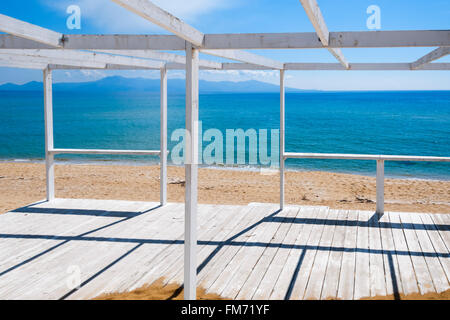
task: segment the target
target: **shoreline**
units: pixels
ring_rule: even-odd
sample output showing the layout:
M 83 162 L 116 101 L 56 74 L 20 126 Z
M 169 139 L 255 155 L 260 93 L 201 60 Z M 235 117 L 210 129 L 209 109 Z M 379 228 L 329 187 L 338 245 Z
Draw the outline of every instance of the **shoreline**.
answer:
M 55 165 L 56 187 L 56 197 L 61 198 L 94 199 L 110 199 L 140 201 L 159 201 L 159 165 L 138 166 L 79 164 L 63 164 L 59 163 Z M 347 210 L 375 210 L 376 188 L 375 177 L 351 174 L 316 171 L 286 171 L 286 204 L 324 206 Z M 199 203 L 244 205 L 253 202 L 279 203 L 279 171 L 269 175 L 258 171 L 199 168 Z M 450 181 L 385 178 L 385 207 L 387 211 L 441 213 L 450 213 Z M 0 214 L 15 209 L 45 198 L 45 167 L 44 163 L 0 162 Z M 168 202 L 184 202 L 184 167 L 168 166 Z
M 154 166 L 159 166 L 159 161 L 137 160 L 100 159 L 83 159 L 79 160 L 69 159 L 55 159 L 55 165 L 88 165 L 123 166 L 135 166 L 139 167 Z M 278 168 L 273 168 L 259 166 L 245 165 L 199 165 L 199 169 L 224 170 L 231 170 L 249 172 L 274 171 L 278 172 Z M 347 170 L 333 170 L 310 169 L 297 167 L 286 164 L 285 168 L 285 172 L 320 172 L 342 174 L 347 174 L 365 177 L 376 177 L 375 167 L 372 173 Z M 450 182 L 450 176 L 432 177 L 420 177 L 408 176 L 397 174 L 390 174 L 385 172 L 385 179 L 391 179 L 442 182 Z M 27 164 L 46 164 L 44 159 L 19 159 L 0 159 L 0 165 L 6 163 L 18 164 L 22 163 Z M 173 167 L 184 168 L 184 165 L 176 165 L 169 162 L 168 166 Z

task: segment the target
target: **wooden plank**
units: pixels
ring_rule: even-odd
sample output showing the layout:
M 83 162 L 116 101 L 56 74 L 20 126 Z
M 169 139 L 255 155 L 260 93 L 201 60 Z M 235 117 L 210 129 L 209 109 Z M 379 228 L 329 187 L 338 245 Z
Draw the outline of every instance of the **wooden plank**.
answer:
M 173 33 L 183 39 L 197 46 L 202 46 L 204 37 L 204 34 L 164 10 L 155 5 L 151 2 L 147 0 L 112 0 L 112 1 L 147 20 Z
M 355 154 L 341 154 L 319 153 L 301 153 L 285 152 L 285 159 L 291 158 L 300 159 L 335 159 L 358 160 L 377 160 L 400 161 L 416 161 L 439 162 L 450 162 L 450 157 L 443 157 L 421 156 L 410 156 L 388 155 L 377 155 Z
M 358 215 L 357 240 L 356 244 L 357 246 L 356 258 L 355 267 L 355 278 L 354 299 L 357 300 L 362 299 L 360 298 L 370 297 L 370 277 L 369 244 L 369 235 L 368 228 L 369 212 L 365 211 L 360 211 Z
M 218 252 L 215 252 L 210 262 L 208 262 L 208 271 L 205 270 L 200 273 L 199 280 L 199 285 L 207 290 L 216 282 L 217 278 L 219 278 L 230 262 L 240 249 L 240 246 L 228 244 L 223 247 L 222 246 Z M 272 213 L 276 211 L 275 207 L 271 205 L 263 207 L 251 206 L 251 210 L 247 213 L 245 217 L 235 229 L 234 227 L 234 235 L 228 239 L 227 243 L 231 242 L 235 243 L 237 242 L 244 243 L 256 235 L 255 228 L 260 225 L 263 220 Z
M 277 216 L 278 219 L 282 219 L 275 234 L 270 239 L 267 247 L 257 247 L 249 248 L 246 252 L 245 263 L 241 264 L 240 268 L 223 292 L 223 295 L 229 297 L 248 300 L 253 296 L 265 272 L 277 253 L 292 225 L 291 220 L 295 218 L 299 211 L 299 207 L 292 207 L 280 212 Z M 249 255 L 258 258 L 254 264 L 249 258 L 248 260 Z
M 49 150 L 53 149 L 54 144 L 53 129 L 53 110 L 52 87 L 53 82 L 52 79 L 52 72 L 49 68 L 45 68 L 43 72 L 44 98 L 44 109 L 45 131 L 45 155 L 46 177 L 46 193 L 47 201 L 52 201 L 55 197 L 55 187 L 54 164 L 54 155 L 49 153 Z
M 329 210 L 327 218 L 320 241 L 314 260 L 310 275 L 306 287 L 304 297 L 305 300 L 318 300 L 321 298 L 321 294 L 324 284 L 325 276 L 332 245 L 336 227 L 338 214 L 338 210 Z
M 298 271 L 297 276 L 292 288 L 292 292 L 290 296 L 291 299 L 303 299 L 314 262 L 314 260 L 318 250 L 317 249 L 320 243 L 321 239 L 324 234 L 325 227 L 326 227 L 325 223 L 327 219 L 328 215 L 331 210 L 327 209 L 319 209 L 319 212 L 317 216 L 317 219 L 314 224 L 312 229 L 311 234 L 306 244 L 306 250 L 302 254 L 297 262 L 296 268 Z
M 445 272 L 441 264 L 431 241 L 427 233 L 427 231 L 420 217 L 420 214 L 409 214 L 404 218 L 407 223 L 411 223 L 413 226 L 427 265 L 435 288 L 438 293 L 448 290 L 450 286 Z
M 277 231 L 281 223 L 274 220 L 276 216 L 272 215 L 263 222 L 254 228 L 244 243 L 239 248 L 235 255 L 228 262 L 219 277 L 207 288 L 207 292 L 215 293 L 226 296 L 228 293 L 231 296 L 235 296 L 247 277 L 249 272 L 248 267 L 253 267 L 264 251 L 270 240 Z M 236 283 L 232 284 L 234 280 Z
M 199 264 L 197 269 L 199 282 L 204 273 L 207 273 L 209 265 L 207 262 L 209 256 L 215 249 L 219 247 L 216 243 L 223 243 L 237 232 L 240 232 L 236 228 L 241 222 L 250 210 L 251 206 L 221 206 L 220 212 L 216 216 L 209 224 L 199 236 L 199 239 L 201 239 L 202 243 L 198 245 L 198 253 L 197 257 Z M 181 262 L 178 260 L 173 263 L 176 270 L 175 274 L 171 276 L 166 272 L 164 272 L 166 281 L 167 283 L 172 282 L 179 283 L 181 284 L 183 279 L 182 276 L 183 270 L 179 266 Z M 202 265 L 203 267 L 199 270 Z
M 370 281 L 370 292 L 372 297 L 378 296 L 378 297 L 387 295 L 386 282 L 386 273 L 385 269 L 390 267 L 385 265 L 383 255 L 383 249 L 381 237 L 379 221 L 379 216 L 377 212 L 370 217 L 369 222 L 369 259 Z
M 2 14 L 0 14 L 0 31 L 13 35 L 48 45 L 55 47 L 62 47 L 63 43 L 63 35 L 59 33 L 19 20 L 13 18 Z
M 429 214 L 429 216 L 436 226 L 436 228 L 438 231 L 444 243 L 449 251 L 450 251 L 450 222 L 449 215 L 447 214 Z
M 197 224 L 196 220 L 197 210 L 198 172 L 198 127 L 199 107 L 198 76 L 199 72 L 198 65 L 199 54 L 198 50 L 187 44 L 186 49 L 186 110 L 185 114 L 186 120 L 186 127 L 185 148 L 184 152 L 185 160 L 185 242 L 185 258 L 184 263 L 185 267 L 184 288 L 184 292 L 185 300 L 195 300 L 196 296 L 196 286 L 197 282 L 196 278 L 197 230 Z
M 292 288 L 295 282 L 295 275 L 298 270 L 298 266 L 299 259 L 304 251 L 314 225 L 314 223 L 319 212 L 319 208 L 301 207 L 297 219 L 304 222 L 297 222 L 292 226 L 292 230 L 284 241 L 288 248 L 279 251 L 267 271 L 264 277 L 254 295 L 252 299 L 274 299 L 279 300 L 289 298 L 288 293 Z
M 395 247 L 392 230 L 392 225 L 388 215 L 384 215 L 379 219 L 381 238 L 381 244 L 383 251 L 383 257 L 385 269 L 386 283 L 386 295 L 394 295 L 395 298 L 398 298 L 400 294 L 404 292 L 401 279 L 399 266 L 397 256 L 395 253 Z
M 419 292 L 416 275 L 414 269 L 409 252 L 404 233 L 400 226 L 400 218 L 398 213 L 393 212 L 389 212 L 389 216 L 391 224 L 393 224 L 392 230 L 395 248 L 399 266 L 399 272 L 401 279 L 403 287 L 404 292 L 403 293 L 407 295 Z
M 280 173 L 280 208 L 282 211 L 284 207 L 285 197 L 285 161 L 284 157 L 285 149 L 285 71 L 280 69 L 280 144 L 279 148 L 280 156 L 279 162 L 280 161 L 279 167 Z
M 346 300 L 352 300 L 354 295 L 355 279 L 356 249 L 358 225 L 358 211 L 349 211 L 347 217 L 347 224 L 345 228 L 344 249 L 342 256 L 342 262 L 340 272 L 338 288 L 337 295 L 337 299 Z
M 339 285 L 340 273 L 342 265 L 343 260 L 343 256 L 345 245 L 346 228 L 347 224 L 348 211 L 344 210 L 340 210 L 337 217 L 338 223 L 335 228 L 333 240 L 331 245 L 332 249 L 329 256 L 328 263 L 325 273 L 325 277 L 321 294 L 320 298 L 323 300 L 328 299 L 333 299 L 337 298 Z
M 167 133 L 168 135 L 167 128 L 167 72 L 166 68 L 162 68 L 160 72 L 160 201 L 161 205 L 166 205 L 167 201 Z
M 425 65 L 430 63 L 447 55 L 450 54 L 450 47 L 441 47 L 436 49 L 424 56 L 420 58 L 411 64 L 411 68 L 414 69 L 418 69 Z
M 399 216 L 402 225 L 404 229 L 404 234 L 406 239 L 406 243 L 411 256 L 411 259 L 416 276 L 419 289 L 422 295 L 431 292 L 436 292 L 430 273 L 428 266 L 424 258 L 422 250 L 413 226 L 410 218 L 408 213 L 400 213 Z
M 199 50 L 203 53 L 232 60 L 234 60 L 246 63 L 263 66 L 269 68 L 282 70 L 284 66 L 283 63 L 255 54 L 249 52 L 237 50 Z
M 103 69 L 107 64 L 98 62 L 92 61 L 72 60 L 63 58 L 57 58 L 35 57 L 31 57 L 23 56 L 15 54 L 9 54 L 0 52 L 0 60 L 11 62 L 12 64 L 16 63 L 25 64 L 30 63 L 30 65 L 41 64 L 52 64 L 68 66 L 83 67 L 98 69 Z
M 164 63 L 159 61 L 130 57 L 101 53 L 75 50 L 61 49 L 30 49 L 26 50 L 14 49 L 1 49 L 0 54 L 1 54 L 25 57 L 32 61 L 36 58 L 46 59 L 50 59 L 50 63 L 58 61 L 63 63 L 67 60 L 67 65 L 71 62 L 78 61 L 106 64 L 119 65 L 130 67 L 136 67 L 152 69 L 159 69 L 164 67 Z
M 405 47 L 450 47 L 450 30 L 401 30 L 399 31 L 364 31 L 330 32 L 329 47 L 334 48 L 362 48 Z M 297 33 L 248 33 L 226 34 L 206 34 L 203 49 L 293 49 L 324 48 L 315 32 Z M 177 36 L 171 35 L 95 35 L 73 34 L 64 36 L 64 49 L 90 50 L 185 50 L 185 41 Z M 44 49 L 52 47 L 10 35 L 0 35 L 0 48 L 11 49 Z

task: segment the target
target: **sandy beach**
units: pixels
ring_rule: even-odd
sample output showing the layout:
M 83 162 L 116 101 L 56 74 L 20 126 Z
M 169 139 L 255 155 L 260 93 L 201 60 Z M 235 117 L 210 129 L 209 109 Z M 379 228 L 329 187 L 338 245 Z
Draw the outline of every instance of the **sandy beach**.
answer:
M 112 199 L 146 201 L 159 201 L 159 166 L 84 165 L 72 164 L 56 165 L 56 197 L 63 198 Z M 310 172 L 288 171 L 286 175 L 286 200 L 287 204 L 310 205 L 325 205 L 333 208 L 375 210 L 375 178 L 357 175 L 314 171 Z M 199 172 L 199 203 L 228 204 L 246 204 L 252 202 L 262 202 L 277 203 L 279 198 L 279 177 L 277 173 L 271 174 L 252 171 L 201 168 Z M 385 186 L 386 210 L 397 211 L 442 213 L 450 213 L 450 181 L 397 179 L 386 179 Z M 0 214 L 45 198 L 45 164 L 35 163 L 13 163 L 5 162 L 0 164 Z M 168 188 L 168 201 L 173 202 L 184 202 L 184 168 L 171 166 L 168 170 L 169 183 Z

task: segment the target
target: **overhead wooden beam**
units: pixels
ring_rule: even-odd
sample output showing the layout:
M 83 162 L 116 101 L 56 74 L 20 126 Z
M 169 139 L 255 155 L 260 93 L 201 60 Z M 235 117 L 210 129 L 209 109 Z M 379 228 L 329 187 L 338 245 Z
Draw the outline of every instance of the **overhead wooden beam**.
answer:
M 19 62 L 13 62 L 5 60 L 1 60 L 0 58 L 0 67 L 16 68 L 25 69 L 34 69 L 41 70 L 45 69 L 48 65 L 49 64 L 41 63 Z
M 346 60 L 341 50 L 337 48 L 330 48 L 329 45 L 330 34 L 327 27 L 320 9 L 316 1 L 317 0 L 300 0 L 301 3 L 318 36 L 320 40 L 324 47 L 327 47 L 328 51 L 347 69 L 349 68 L 349 64 Z
M 5 54 L 0 51 L 0 60 L 7 61 L 11 62 L 12 64 L 16 63 L 20 63 L 27 64 L 27 63 L 34 64 L 47 64 L 45 65 L 53 64 L 58 65 L 71 66 L 81 68 L 89 68 L 102 69 L 106 67 L 105 63 L 90 61 L 74 60 L 58 58 L 35 57 L 12 54 Z
M 266 67 L 279 70 L 283 69 L 283 63 L 258 55 L 249 52 L 238 50 L 201 50 L 201 52 L 207 54 L 228 59 Z
M 66 59 L 69 61 L 79 61 L 99 63 L 119 65 L 155 69 L 159 69 L 163 67 L 164 63 L 159 61 L 155 61 L 137 58 L 127 57 L 108 54 L 74 50 L 60 49 L 56 50 L 54 49 L 26 49 L 22 50 L 18 49 L 0 49 L 0 54 L 5 54 L 29 57 L 47 58 L 51 60 L 54 59 Z
M 111 0 L 114 2 L 149 21 L 173 33 L 183 39 L 197 46 L 203 46 L 204 34 L 162 9 L 157 6 L 148 0 Z
M 330 32 L 329 41 L 329 48 L 377 48 L 400 47 L 450 47 L 450 30 L 418 30 L 414 31 L 404 30 L 402 31 L 364 31 Z M 213 50 L 226 49 L 319 49 L 324 47 L 314 31 L 305 33 L 266 33 L 220 34 L 206 34 L 203 49 Z M 185 41 L 174 35 L 64 35 L 64 49 L 101 50 L 185 50 Z M 10 35 L 0 34 L 0 49 L 51 49 L 51 46 Z
M 427 54 L 411 64 L 412 69 L 417 69 L 431 62 L 441 58 L 449 54 L 450 54 L 450 47 L 440 47 Z
M 13 35 L 31 40 L 48 45 L 55 47 L 63 47 L 63 34 L 52 31 L 20 20 L 15 19 L 6 15 L 0 14 L 0 31 Z
M 156 51 L 152 50 L 97 50 L 95 51 L 119 55 L 151 59 L 160 60 L 184 65 L 186 62 L 186 57 L 181 55 L 165 52 Z M 200 59 L 199 60 L 199 67 L 205 67 L 213 69 L 222 69 L 222 63 Z

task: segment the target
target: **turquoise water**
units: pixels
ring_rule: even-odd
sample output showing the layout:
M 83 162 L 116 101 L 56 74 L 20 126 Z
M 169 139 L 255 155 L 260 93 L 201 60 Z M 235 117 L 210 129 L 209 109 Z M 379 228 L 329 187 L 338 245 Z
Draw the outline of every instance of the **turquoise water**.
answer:
M 435 92 L 361 92 L 317 93 L 287 93 L 286 98 L 286 152 L 311 152 L 450 156 L 450 91 Z M 55 148 L 140 149 L 159 149 L 159 95 L 143 93 L 85 93 L 79 94 L 54 92 L 54 114 Z M 43 98 L 41 92 L 0 92 L 0 160 L 21 159 L 37 160 L 44 158 L 44 135 Z M 200 117 L 204 131 L 210 128 L 217 128 L 225 135 L 225 129 L 279 129 L 279 95 L 274 93 L 256 94 L 209 94 L 200 96 Z M 373 175 L 375 171 L 375 161 L 316 160 L 287 160 L 287 166 L 292 169 L 303 170 L 322 170 Z M 450 179 L 450 163 L 386 162 L 386 175 L 415 178 Z M 170 95 L 168 101 L 168 122 L 169 138 L 173 130 L 184 127 L 184 95 Z M 158 161 L 158 159 L 133 156 L 75 156 L 59 155 L 59 159 L 83 160 Z M 169 150 L 177 143 L 169 141 Z

